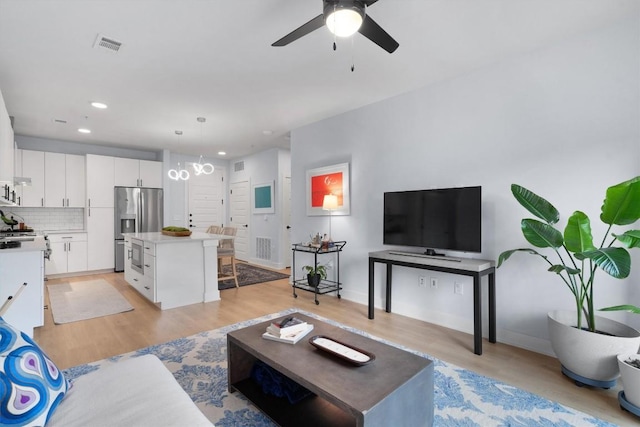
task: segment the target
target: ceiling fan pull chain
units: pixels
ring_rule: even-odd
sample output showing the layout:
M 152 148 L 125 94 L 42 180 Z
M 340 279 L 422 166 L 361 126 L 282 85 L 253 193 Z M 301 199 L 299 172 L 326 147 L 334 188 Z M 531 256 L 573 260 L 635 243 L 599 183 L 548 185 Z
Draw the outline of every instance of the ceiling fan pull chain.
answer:
M 355 35 L 352 35 L 351 37 L 352 57 L 352 61 L 351 72 L 354 72 L 355 66 L 355 52 L 354 41 Z
M 337 37 L 335 31 L 333 34 L 334 38 L 333 45 L 333 50 L 336 51 L 337 49 L 336 39 Z M 335 29 L 336 11 L 336 6 L 334 3 L 334 12 L 332 15 L 334 23 L 334 27 Z

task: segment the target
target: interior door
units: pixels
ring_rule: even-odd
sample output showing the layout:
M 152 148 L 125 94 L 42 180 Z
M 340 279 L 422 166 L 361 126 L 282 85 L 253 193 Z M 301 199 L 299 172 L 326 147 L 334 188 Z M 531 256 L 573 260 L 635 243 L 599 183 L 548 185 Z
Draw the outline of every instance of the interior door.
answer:
M 291 177 L 284 177 L 283 184 L 283 205 L 282 210 L 283 214 L 282 223 L 283 227 L 282 234 L 282 258 L 285 267 L 291 267 L 291 259 L 292 255 L 291 244 Z
M 249 181 L 243 181 L 230 184 L 230 190 L 229 207 L 230 211 L 229 226 L 238 228 L 235 240 L 235 251 L 236 259 L 248 261 L 249 257 L 249 240 L 250 236 L 249 223 L 250 216 L 249 215 L 250 202 Z
M 192 231 L 205 232 L 212 225 L 222 225 L 224 220 L 223 185 L 224 168 L 215 167 L 213 174 L 207 175 L 203 174 L 199 175 L 192 174 L 188 181 L 187 194 L 188 199 L 189 227 Z

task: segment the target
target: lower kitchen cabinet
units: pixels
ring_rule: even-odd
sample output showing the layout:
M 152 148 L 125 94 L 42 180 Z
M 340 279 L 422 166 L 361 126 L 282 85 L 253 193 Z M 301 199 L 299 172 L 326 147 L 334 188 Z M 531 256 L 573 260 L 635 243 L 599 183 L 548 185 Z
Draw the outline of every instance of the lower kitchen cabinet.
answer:
M 45 271 L 46 275 L 86 271 L 88 266 L 87 243 L 87 233 L 70 233 L 68 234 L 53 234 L 49 235 L 49 239 L 51 250 L 50 259 L 45 262 Z
M 0 251 L 0 295 L 0 301 L 7 301 L 8 297 L 14 295 L 23 283 L 27 283 L 21 294 L 16 298 L 3 317 L 4 320 L 33 338 L 33 328 L 44 325 L 44 255 L 42 250 L 27 251 L 19 249 L 7 249 Z

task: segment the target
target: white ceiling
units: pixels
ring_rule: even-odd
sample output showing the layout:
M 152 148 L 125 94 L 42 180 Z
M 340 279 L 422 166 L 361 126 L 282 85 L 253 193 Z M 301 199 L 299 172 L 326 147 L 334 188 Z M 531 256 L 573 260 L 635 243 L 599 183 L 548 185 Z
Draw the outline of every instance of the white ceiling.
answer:
M 168 149 L 178 153 L 216 157 L 219 150 L 226 151 L 230 159 L 273 147 L 290 147 L 287 136 L 292 129 L 470 71 L 512 55 L 530 51 L 586 31 L 597 29 L 621 20 L 640 16 L 640 0 L 380 0 L 366 12 L 401 44 L 397 51 L 390 55 L 359 34 L 351 41 L 338 41 L 338 51 L 332 51 L 333 38 L 325 27 L 287 46 L 271 48 L 270 44 L 322 12 L 322 0 L 0 0 L 0 87 L 10 114 L 15 117 L 15 134 L 146 150 Z M 98 33 L 124 43 L 118 54 L 93 48 Z M 88 104 L 95 99 L 109 104 L 108 110 L 96 110 Z M 83 125 L 93 131 L 87 136 L 76 131 Z M 195 120 L 199 115 L 208 119 L 202 126 Z M 53 119 L 66 120 L 66 124 L 55 123 Z

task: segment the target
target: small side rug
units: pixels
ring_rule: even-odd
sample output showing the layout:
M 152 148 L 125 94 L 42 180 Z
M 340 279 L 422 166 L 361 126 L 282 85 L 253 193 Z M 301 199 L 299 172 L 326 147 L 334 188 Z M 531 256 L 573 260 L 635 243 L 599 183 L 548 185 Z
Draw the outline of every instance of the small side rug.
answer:
M 238 323 L 88 364 L 63 370 L 68 379 L 72 379 L 125 359 L 150 354 L 156 355 L 165 365 L 207 418 L 218 427 L 270 427 L 275 425 L 239 392 L 231 394 L 228 390 L 226 334 L 231 331 L 283 316 L 297 311 L 311 317 L 405 350 L 422 357 L 428 358 L 434 362 L 434 426 L 468 427 L 545 426 L 581 426 L 615 427 L 615 425 L 534 394 L 437 359 L 425 354 L 376 337 L 364 332 L 302 310 L 292 308 L 283 311 Z
M 251 285 L 290 277 L 288 275 L 249 264 L 237 262 L 236 265 L 236 269 L 238 276 L 238 286 L 244 286 Z M 235 288 L 235 281 L 232 279 L 222 281 L 218 282 L 218 286 L 219 290 Z M 223 268 L 223 274 L 231 274 L 231 266 L 226 264 Z
M 67 323 L 99 317 L 130 311 L 134 309 L 128 301 L 113 286 L 103 279 L 47 285 L 54 323 L 59 324 Z

